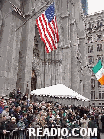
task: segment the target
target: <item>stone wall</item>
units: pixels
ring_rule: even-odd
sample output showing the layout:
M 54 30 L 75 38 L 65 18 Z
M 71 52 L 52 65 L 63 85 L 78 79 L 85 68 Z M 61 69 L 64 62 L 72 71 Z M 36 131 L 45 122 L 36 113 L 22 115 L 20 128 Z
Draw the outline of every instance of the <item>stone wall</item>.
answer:
M 3 23 L 2 24 L 1 30 L 0 49 L 0 81 L 1 82 L 0 87 L 0 93 L 1 95 L 8 94 L 12 89 L 16 88 L 17 71 L 18 67 L 18 60 L 19 56 L 18 53 L 20 45 L 19 41 L 20 41 L 21 28 L 19 31 L 15 32 L 15 29 L 21 24 L 21 20 L 16 16 L 18 15 L 14 15 L 12 11 L 10 11 L 10 3 L 7 2 L 9 1 L 4 0 L 2 3 L 1 11 L 2 19 Z
M 57 50 L 51 52 L 51 53 L 47 54 L 45 50 L 44 44 L 41 40 L 37 29 L 35 25 L 35 19 L 50 5 L 51 1 L 48 2 L 44 0 L 43 1 L 39 0 L 26 0 L 23 4 L 23 8 L 21 7 L 26 15 L 25 19 L 13 11 L 5 20 L 3 17 L 3 24 L 1 24 L 2 32 L 1 42 L 0 43 L 1 49 L 0 53 L 1 53 L 0 77 L 0 81 L 2 81 L 0 89 L 2 95 L 7 94 L 11 91 L 16 88 L 21 88 L 22 93 L 25 93 L 27 87 L 31 92 L 31 86 L 32 66 L 35 71 L 37 76 L 37 88 L 47 87 L 56 84 L 63 84 L 71 88 L 79 93 L 81 89 L 80 82 L 80 72 L 77 71 L 79 67 L 77 57 L 77 52 L 79 48 L 84 50 L 84 56 L 82 51 L 79 52 L 83 55 L 82 59 L 84 59 L 85 64 L 85 48 L 83 47 L 84 43 L 84 38 L 81 37 L 84 36 L 84 24 L 81 17 L 81 13 L 80 8 L 81 10 L 80 0 L 76 2 L 76 0 L 63 0 L 65 1 L 59 0 L 55 1 L 55 6 L 57 23 L 58 27 L 59 35 L 59 41 Z M 9 12 L 9 8 L 10 4 L 6 1 L 2 6 L 1 15 L 5 16 Z M 34 39 L 35 35 L 38 41 L 37 47 L 34 40 Z M 77 44 L 80 37 L 80 45 Z M 6 12 L 5 7 L 8 7 Z M 14 30 L 18 28 L 17 32 Z M 34 54 L 33 52 L 34 49 Z

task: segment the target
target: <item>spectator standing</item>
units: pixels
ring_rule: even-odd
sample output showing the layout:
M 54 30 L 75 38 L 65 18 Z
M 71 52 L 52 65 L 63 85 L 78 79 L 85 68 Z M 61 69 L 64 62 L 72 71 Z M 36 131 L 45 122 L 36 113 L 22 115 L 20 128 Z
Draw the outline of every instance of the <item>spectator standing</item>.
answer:
M 5 137 L 5 138 L 9 135 L 7 134 L 8 126 L 8 121 L 6 120 L 6 116 L 3 115 L 2 117 L 2 121 L 0 123 L 0 137 L 3 139 L 4 135 Z
M 12 105 L 10 109 L 9 110 L 9 115 L 12 117 L 16 116 L 14 114 L 15 107 L 16 109 L 15 105 Z
M 29 123 L 27 117 L 27 113 L 25 113 L 23 114 L 24 118 L 23 116 L 23 121 L 25 125 L 26 129 L 27 128 L 29 127 Z
M 98 117 L 99 127 L 100 133 L 102 129 L 102 124 L 101 119 L 102 113 L 100 112 Z
M 86 128 L 87 130 L 88 126 L 89 119 L 88 119 L 86 114 L 85 113 L 83 119 L 82 117 L 80 121 L 81 125 L 82 128 Z M 89 136 L 85 136 L 84 138 L 83 136 L 83 139 L 87 139 L 88 137 Z M 83 134 L 84 134 L 84 133 L 83 132 Z
M 0 107 L 3 111 L 5 105 L 4 102 L 4 97 L 1 97 L 0 103 Z
M 95 128 L 97 128 L 97 125 L 94 120 L 94 116 L 91 116 L 91 119 L 88 123 L 88 128 L 91 128 L 93 130 Z M 97 136 L 90 136 L 90 139 L 97 139 Z
M 2 117 L 5 116 L 6 116 L 6 119 L 9 120 L 10 119 L 9 112 L 9 106 L 5 106 L 3 111 L 2 112 Z
M 24 133 L 25 125 L 23 121 L 23 118 L 22 115 L 18 123 L 17 124 L 17 125 L 19 129 L 19 139 L 22 139 L 23 136 L 23 139 L 25 139 Z
M 21 92 L 20 87 L 17 91 L 17 99 L 20 100 L 21 98 Z
M 104 134 L 104 112 L 103 110 L 101 118 L 102 126 L 102 131 Z
M 12 117 L 10 122 L 9 123 L 8 130 L 12 131 L 18 128 L 17 124 L 16 123 L 16 118 L 14 117 Z
M 14 88 L 13 92 L 10 92 L 9 97 L 13 99 L 15 99 L 16 91 Z
M 16 119 L 16 123 L 18 123 L 20 119 L 21 115 L 20 114 L 20 108 L 19 110 L 20 105 L 19 107 L 16 107 L 14 113 L 14 115 Z
M 8 125 L 8 129 L 10 132 L 10 133 L 11 138 L 15 138 L 14 137 L 17 133 L 18 127 L 16 123 L 16 118 L 14 117 L 12 117 L 11 120 Z
M 88 128 L 88 125 L 89 119 L 88 119 L 86 114 L 85 113 L 83 119 L 82 117 L 80 121 L 82 129 L 83 128 Z

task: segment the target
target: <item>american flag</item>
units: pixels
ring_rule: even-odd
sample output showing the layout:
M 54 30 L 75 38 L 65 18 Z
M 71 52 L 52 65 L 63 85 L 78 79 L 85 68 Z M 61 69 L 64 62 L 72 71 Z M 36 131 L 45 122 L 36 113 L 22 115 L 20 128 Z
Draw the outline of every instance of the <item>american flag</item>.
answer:
M 57 44 L 59 41 L 59 37 L 57 24 L 56 19 L 55 12 L 54 3 L 50 5 L 46 10 L 46 11 L 41 14 L 36 20 L 36 22 L 39 32 L 40 35 L 42 40 L 45 44 L 45 48 L 47 53 L 51 52 L 52 50 L 57 49 Z
M 20 15 L 24 17 L 25 19 L 25 16 L 21 10 L 9 1 L 12 6 L 13 10 L 19 14 Z

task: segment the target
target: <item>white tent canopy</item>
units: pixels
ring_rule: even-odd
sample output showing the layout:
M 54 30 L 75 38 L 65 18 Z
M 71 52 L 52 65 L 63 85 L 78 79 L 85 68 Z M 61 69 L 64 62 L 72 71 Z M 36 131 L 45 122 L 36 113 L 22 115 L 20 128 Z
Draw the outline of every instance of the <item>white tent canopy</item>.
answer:
M 56 85 L 55 85 L 43 88 L 39 89 L 38 89 L 31 91 L 31 94 L 40 95 L 45 95 L 54 96 L 52 97 L 57 96 L 55 97 L 59 96 L 57 97 L 63 97 L 76 98 L 80 100 L 87 101 L 88 101 L 90 100 L 81 95 L 69 88 L 62 84 L 58 84 Z

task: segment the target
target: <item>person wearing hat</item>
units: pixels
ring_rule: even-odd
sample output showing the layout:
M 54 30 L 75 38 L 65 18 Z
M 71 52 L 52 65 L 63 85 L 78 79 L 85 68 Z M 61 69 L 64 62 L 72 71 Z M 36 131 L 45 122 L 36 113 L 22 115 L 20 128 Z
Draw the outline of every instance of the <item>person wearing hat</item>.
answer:
M 9 120 L 10 119 L 9 112 L 9 107 L 7 106 L 5 106 L 3 111 L 2 112 L 2 117 L 5 116 L 6 116 L 6 119 Z
M 18 128 L 17 124 L 16 123 L 16 118 L 14 117 L 12 117 L 10 123 L 9 121 L 8 130 L 11 131 L 12 131 L 16 129 L 17 128 Z

